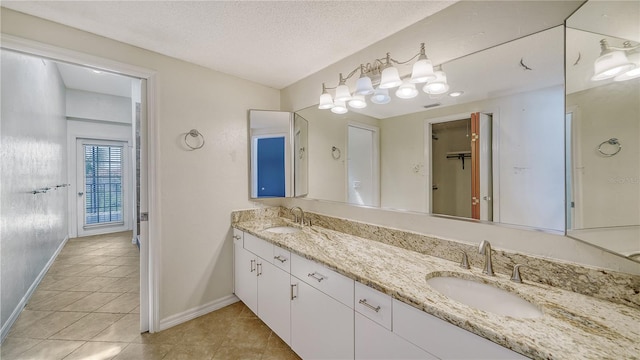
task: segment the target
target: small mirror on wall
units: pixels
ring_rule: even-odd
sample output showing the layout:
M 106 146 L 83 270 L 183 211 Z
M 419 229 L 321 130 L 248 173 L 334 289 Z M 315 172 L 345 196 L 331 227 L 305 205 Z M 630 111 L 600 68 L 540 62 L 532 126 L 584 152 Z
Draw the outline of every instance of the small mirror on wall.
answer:
M 307 153 L 308 149 L 307 138 L 308 126 L 306 120 L 290 112 L 255 110 L 249 110 L 250 175 L 250 198 L 265 198 L 303 196 L 307 194 Z

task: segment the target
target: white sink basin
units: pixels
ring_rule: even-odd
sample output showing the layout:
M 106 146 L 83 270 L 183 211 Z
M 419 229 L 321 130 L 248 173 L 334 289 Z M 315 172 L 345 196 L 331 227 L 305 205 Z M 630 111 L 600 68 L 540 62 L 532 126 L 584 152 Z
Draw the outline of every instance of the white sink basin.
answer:
M 427 279 L 427 284 L 437 291 L 443 294 L 451 299 L 477 309 L 496 314 L 518 318 L 535 318 L 543 315 L 542 311 L 534 305 L 514 294 L 496 287 L 479 282 L 455 277 L 445 276 L 440 276 Z
M 277 227 L 273 227 L 265 229 L 265 231 L 275 233 L 285 234 L 296 233 L 302 230 L 299 228 L 287 226 L 275 226 Z

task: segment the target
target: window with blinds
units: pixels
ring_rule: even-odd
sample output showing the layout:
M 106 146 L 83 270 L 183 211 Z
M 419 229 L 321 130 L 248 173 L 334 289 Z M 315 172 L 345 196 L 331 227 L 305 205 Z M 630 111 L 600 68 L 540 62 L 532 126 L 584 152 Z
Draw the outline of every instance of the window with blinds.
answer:
M 119 146 L 93 145 L 84 145 L 85 179 L 85 225 L 97 225 L 117 223 L 123 223 L 123 161 L 122 157 L 123 147 Z

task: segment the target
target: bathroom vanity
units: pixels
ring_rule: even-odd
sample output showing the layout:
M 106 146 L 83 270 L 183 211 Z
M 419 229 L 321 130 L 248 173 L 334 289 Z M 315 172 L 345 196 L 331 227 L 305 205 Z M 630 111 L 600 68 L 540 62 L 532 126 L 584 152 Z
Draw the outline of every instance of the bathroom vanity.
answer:
M 516 359 L 520 358 L 551 359 L 579 358 L 584 359 L 637 358 L 640 351 L 639 337 L 640 309 L 637 305 L 624 305 L 527 280 L 526 267 L 523 271 L 524 284 L 512 282 L 507 275 L 488 276 L 482 273 L 476 257 L 472 257 L 472 269 L 463 269 L 455 262 L 318 226 L 301 226 L 283 217 L 269 216 L 279 212 L 255 210 L 234 213 L 233 219 L 235 290 L 237 296 L 302 358 L 369 359 Z M 514 295 L 537 308 L 538 314 L 516 312 L 508 316 L 485 310 L 452 299 L 437 290 L 426 281 L 435 278 L 467 279 L 473 283 L 486 284 Z M 355 222 L 352 226 L 367 227 Z

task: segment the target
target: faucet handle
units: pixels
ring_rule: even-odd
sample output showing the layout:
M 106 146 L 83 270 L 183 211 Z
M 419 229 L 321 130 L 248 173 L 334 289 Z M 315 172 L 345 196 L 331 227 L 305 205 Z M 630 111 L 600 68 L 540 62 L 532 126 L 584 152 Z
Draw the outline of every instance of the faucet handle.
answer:
M 461 251 L 462 255 L 462 259 L 459 265 L 461 268 L 466 269 L 470 269 L 470 266 L 468 261 L 468 257 L 465 251 Z
M 520 268 L 523 267 L 527 267 L 526 265 L 520 264 L 516 264 L 513 269 L 512 275 L 510 280 L 517 283 L 522 283 L 522 281 L 520 273 Z

